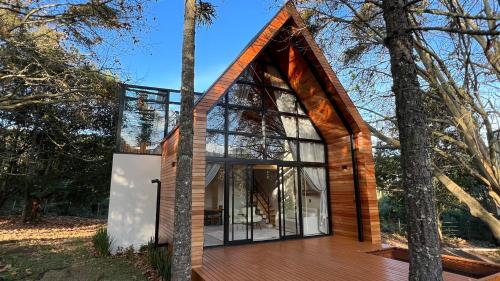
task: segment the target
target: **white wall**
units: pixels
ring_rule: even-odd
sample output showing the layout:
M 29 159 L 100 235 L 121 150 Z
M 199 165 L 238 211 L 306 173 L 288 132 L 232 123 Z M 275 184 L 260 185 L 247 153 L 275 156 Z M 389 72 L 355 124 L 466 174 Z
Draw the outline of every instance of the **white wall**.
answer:
M 151 183 L 151 179 L 160 178 L 161 156 L 153 155 L 114 154 L 113 159 L 108 220 L 108 234 L 114 239 L 113 246 L 113 253 L 115 253 L 118 247 L 126 248 L 132 245 L 136 251 L 140 246 L 146 244 L 150 238 L 154 236 L 156 205 L 156 199 L 157 185 Z

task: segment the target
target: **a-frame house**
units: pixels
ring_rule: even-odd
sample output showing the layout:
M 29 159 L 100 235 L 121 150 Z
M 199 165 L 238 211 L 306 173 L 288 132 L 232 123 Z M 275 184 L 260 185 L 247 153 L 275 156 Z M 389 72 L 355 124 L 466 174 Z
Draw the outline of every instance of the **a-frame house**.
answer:
M 363 241 L 373 244 L 380 244 L 380 228 L 375 183 L 370 131 L 323 54 L 315 42 L 293 4 L 287 3 L 261 31 L 198 101 L 195 106 L 192 216 L 192 263 L 194 268 L 202 268 L 204 252 L 211 246 L 226 246 L 236 244 L 250 244 L 262 241 L 309 238 L 318 240 L 338 236 L 354 242 Z M 164 139 L 161 166 L 160 241 L 170 243 L 173 237 L 175 182 L 175 165 L 179 131 L 175 129 Z

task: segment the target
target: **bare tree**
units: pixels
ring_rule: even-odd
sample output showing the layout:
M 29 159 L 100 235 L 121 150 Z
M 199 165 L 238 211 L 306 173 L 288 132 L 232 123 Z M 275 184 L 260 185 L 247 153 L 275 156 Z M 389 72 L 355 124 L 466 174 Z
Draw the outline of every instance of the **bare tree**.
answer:
M 435 193 L 432 184 L 432 177 L 429 151 L 428 127 L 424 106 L 424 93 L 420 87 L 417 74 L 417 69 L 413 54 L 413 37 L 407 32 L 410 25 L 405 7 L 406 1 L 402 0 L 384 0 L 382 5 L 383 15 L 386 25 L 386 35 L 385 44 L 389 52 L 393 85 L 392 89 L 395 95 L 397 119 L 401 149 L 401 159 L 406 206 L 408 219 L 408 240 L 410 264 L 409 280 L 442 280 L 442 269 L 439 237 L 436 217 Z
M 411 32 L 418 77 L 426 96 L 426 111 L 431 114 L 430 125 L 432 144 L 433 175 L 449 192 L 467 206 L 471 214 L 488 225 L 496 239 L 500 241 L 500 222 L 495 214 L 500 208 L 499 142 L 498 135 L 498 85 L 500 53 L 500 43 L 498 34 L 499 4 L 493 1 L 469 2 L 450 0 L 431 1 L 413 1 L 408 4 L 409 28 Z M 382 16 L 382 2 L 374 0 L 366 1 L 301 1 L 304 15 L 317 35 L 317 39 L 333 61 L 344 61 L 340 71 L 353 78 L 347 81 L 351 93 L 356 93 L 356 104 L 369 118 L 372 133 L 386 144 L 385 148 L 400 148 L 397 131 L 398 124 L 394 110 L 386 105 L 395 99 L 388 87 L 391 76 L 388 72 L 388 58 L 384 49 L 385 25 Z M 483 190 L 485 195 L 479 198 L 451 177 L 455 169 L 465 170 L 477 183 L 477 189 Z M 438 104 L 439 108 L 430 106 Z

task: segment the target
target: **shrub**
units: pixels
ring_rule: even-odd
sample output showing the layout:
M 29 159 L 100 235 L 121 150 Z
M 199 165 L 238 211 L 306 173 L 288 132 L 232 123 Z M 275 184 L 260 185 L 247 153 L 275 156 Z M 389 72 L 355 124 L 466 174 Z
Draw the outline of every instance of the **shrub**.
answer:
M 128 246 L 130 247 L 125 248 L 125 250 L 123 252 L 124 256 L 129 260 L 132 260 L 135 256 L 135 251 L 132 245 Z
M 106 228 L 99 228 L 92 238 L 93 245 L 96 251 L 99 256 L 107 256 L 110 254 L 111 248 L 113 242 L 111 237 L 107 234 L 107 232 Z
M 171 253 L 165 248 L 160 248 L 156 247 L 153 238 L 148 243 L 146 247 L 146 252 L 148 261 L 151 266 L 158 271 L 159 274 L 164 281 L 169 281 L 171 277 Z

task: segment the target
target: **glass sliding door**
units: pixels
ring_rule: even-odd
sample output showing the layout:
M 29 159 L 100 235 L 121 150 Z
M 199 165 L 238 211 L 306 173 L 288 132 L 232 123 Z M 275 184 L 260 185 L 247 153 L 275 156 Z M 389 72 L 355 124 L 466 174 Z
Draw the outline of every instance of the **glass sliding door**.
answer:
M 303 167 L 301 170 L 302 206 L 302 215 L 304 236 L 311 236 L 316 235 L 329 234 L 329 226 L 328 203 L 327 194 L 326 173 L 326 169 L 322 167 Z
M 278 190 L 279 214 L 279 222 L 280 236 L 283 238 L 288 238 L 300 236 L 300 223 L 299 204 L 298 175 L 297 168 L 295 167 L 278 166 Z
M 250 165 L 231 165 L 228 181 L 228 195 L 227 206 L 228 212 L 227 235 L 228 233 L 227 241 L 230 243 L 248 242 L 252 240 L 252 170 Z
M 224 163 L 220 162 L 207 162 L 206 166 L 205 185 L 204 230 L 204 246 L 216 246 L 223 245 L 224 237 L 223 233 L 224 233 L 224 184 L 225 178 L 224 167 Z

